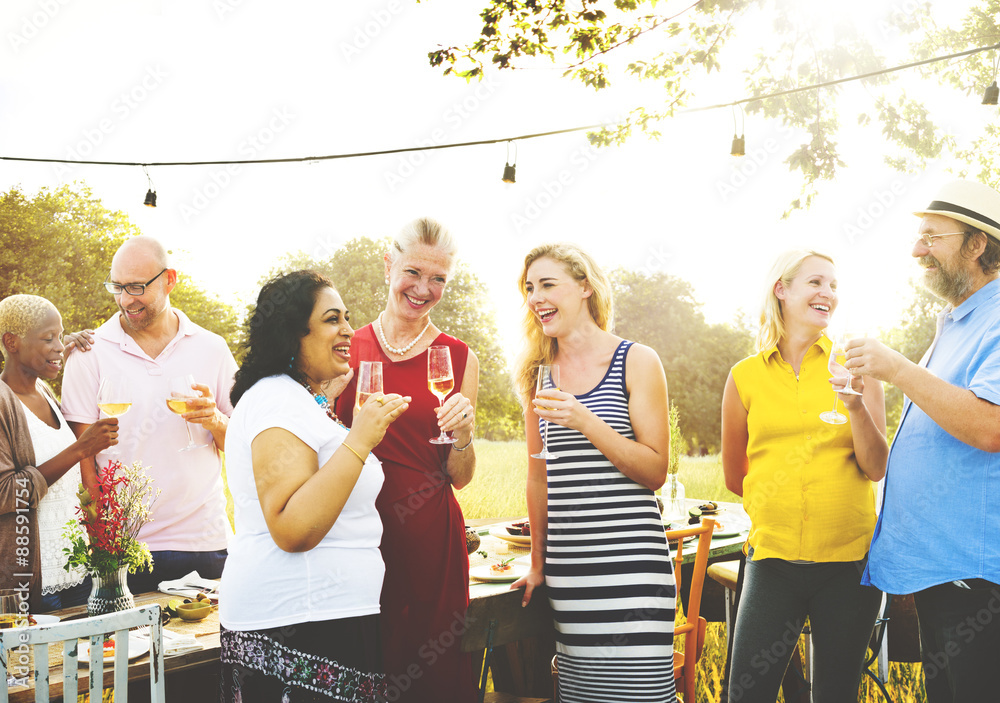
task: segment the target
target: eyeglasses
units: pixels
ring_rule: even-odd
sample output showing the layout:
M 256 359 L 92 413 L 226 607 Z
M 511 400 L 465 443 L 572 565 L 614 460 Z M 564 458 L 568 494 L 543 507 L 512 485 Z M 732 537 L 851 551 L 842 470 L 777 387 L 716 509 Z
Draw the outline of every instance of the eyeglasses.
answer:
M 146 288 L 164 273 L 164 272 L 169 269 L 165 268 L 146 283 L 135 283 L 121 284 L 105 281 L 104 285 L 107 291 L 114 295 L 120 295 L 123 291 L 132 296 L 140 296 L 144 294 Z
M 941 237 L 953 236 L 958 235 L 964 235 L 968 233 L 964 232 L 951 232 L 953 233 L 931 234 L 924 234 L 917 238 L 929 249 L 934 246 L 934 239 Z

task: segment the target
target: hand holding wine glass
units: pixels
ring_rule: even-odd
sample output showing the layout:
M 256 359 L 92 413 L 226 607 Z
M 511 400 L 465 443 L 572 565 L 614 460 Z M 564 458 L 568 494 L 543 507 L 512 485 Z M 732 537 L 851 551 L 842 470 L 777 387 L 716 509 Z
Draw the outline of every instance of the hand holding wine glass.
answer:
M 97 397 L 98 408 L 108 416 L 116 419 L 128 412 L 132 404 L 132 391 L 131 384 L 128 378 L 123 376 L 104 376 L 100 382 Z M 118 457 L 122 452 L 113 446 L 104 453 Z
M 439 399 L 439 409 L 443 406 L 444 399 L 454 390 L 454 380 L 450 352 L 448 346 L 431 346 L 428 350 L 428 389 Z M 450 444 L 456 442 L 455 438 L 451 437 L 442 429 L 438 436 L 429 440 L 432 444 Z
M 202 397 L 196 394 L 193 387 L 195 383 L 193 376 L 189 374 L 185 375 L 172 377 L 169 382 L 166 404 L 169 410 L 174 413 L 180 415 L 195 409 L 190 402 Z M 185 420 L 185 427 L 189 443 L 178 451 L 186 451 L 207 446 L 207 444 L 195 444 L 189 423 Z
M 559 365 L 539 365 L 536 380 L 536 398 L 543 395 L 546 390 L 553 389 L 558 390 L 559 386 Z M 544 421 L 542 436 L 542 448 L 540 452 L 536 454 L 531 454 L 532 458 L 545 459 L 554 459 L 559 456 L 547 450 L 547 437 L 549 425 L 549 421 Z

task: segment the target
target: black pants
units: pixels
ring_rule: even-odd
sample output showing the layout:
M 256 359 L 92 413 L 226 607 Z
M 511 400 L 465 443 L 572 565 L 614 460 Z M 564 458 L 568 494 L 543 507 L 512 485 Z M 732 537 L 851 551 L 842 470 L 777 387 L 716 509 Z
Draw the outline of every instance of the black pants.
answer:
M 963 588 L 951 582 L 932 587 L 914 594 L 920 632 L 921 654 L 925 678 L 928 703 L 978 703 L 997 700 L 1000 695 L 1000 585 L 980 579 L 971 579 L 965 582 L 970 588 Z

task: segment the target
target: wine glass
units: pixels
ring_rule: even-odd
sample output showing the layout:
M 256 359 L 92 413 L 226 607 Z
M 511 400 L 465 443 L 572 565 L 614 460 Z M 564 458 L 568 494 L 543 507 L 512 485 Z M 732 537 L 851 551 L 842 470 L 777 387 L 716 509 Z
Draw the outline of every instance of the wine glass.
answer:
M 454 388 L 454 381 L 450 353 L 450 349 L 446 346 L 431 346 L 428 350 L 428 386 L 430 390 L 439 400 L 439 409 L 443 404 L 443 400 Z M 455 438 L 448 436 L 443 429 L 438 436 L 429 440 L 432 444 L 450 444 L 456 442 Z
M 194 379 L 191 374 L 172 377 L 169 381 L 168 394 L 166 401 L 168 409 L 172 412 L 180 415 L 194 409 L 188 405 L 190 401 L 200 398 L 193 389 Z M 189 424 L 185 419 L 184 423 L 189 442 L 186 446 L 177 451 L 181 452 L 209 446 L 206 444 L 195 444 Z
M 27 625 L 24 614 L 19 610 L 20 600 L 20 592 L 14 589 L 2 589 L 0 593 L 0 630 L 6 630 Z M 7 663 L 7 686 L 17 685 L 24 677 L 24 663 L 20 661 L 18 649 L 20 645 L 8 645 L 5 649 L 4 658 Z M 15 672 L 23 675 L 15 677 Z
M 356 394 L 355 412 L 373 395 L 379 395 L 383 394 L 382 362 L 370 361 L 361 361 L 358 370 L 358 380 Z
M 838 335 L 833 341 L 828 364 L 828 370 L 834 378 L 844 384 L 843 389 L 835 389 L 835 395 L 833 409 L 820 414 L 820 419 L 829 424 L 843 424 L 847 422 L 848 417 L 836 410 L 840 393 L 847 394 L 862 395 L 851 387 L 853 375 L 846 367 L 846 343 L 854 337 L 849 334 Z
M 559 388 L 559 365 L 539 365 L 536 380 L 536 397 L 546 390 Z M 531 454 L 532 458 L 543 459 L 554 459 L 559 456 L 547 450 L 547 438 L 549 422 L 544 420 L 542 439 L 542 448 L 540 452 L 536 454 Z
M 121 376 L 106 376 L 101 379 L 97 396 L 97 404 L 100 411 L 104 412 L 107 416 L 117 418 L 127 413 L 132 404 L 132 393 L 131 384 L 128 378 Z M 119 456 L 121 453 L 117 446 L 113 446 L 102 452 L 108 455 Z

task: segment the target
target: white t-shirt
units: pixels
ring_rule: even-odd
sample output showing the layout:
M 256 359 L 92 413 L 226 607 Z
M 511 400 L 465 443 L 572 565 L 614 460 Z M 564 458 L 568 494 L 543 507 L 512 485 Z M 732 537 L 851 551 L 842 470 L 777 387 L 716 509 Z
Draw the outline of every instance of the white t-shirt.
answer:
M 381 463 L 370 453 L 353 490 L 333 527 L 314 549 L 293 554 L 279 549 L 270 535 L 259 502 L 252 468 L 251 441 L 263 431 L 272 428 L 286 429 L 318 453 L 318 466 L 323 466 L 346 438 L 348 430 L 330 419 L 305 388 L 283 374 L 260 380 L 243 395 L 232 415 L 226 439 L 227 477 L 234 501 L 236 533 L 232 539 L 220 589 L 220 623 L 229 630 L 258 630 L 305 622 L 347 618 L 378 613 L 384 566 L 379 549 L 383 527 L 374 503 L 383 483 Z

